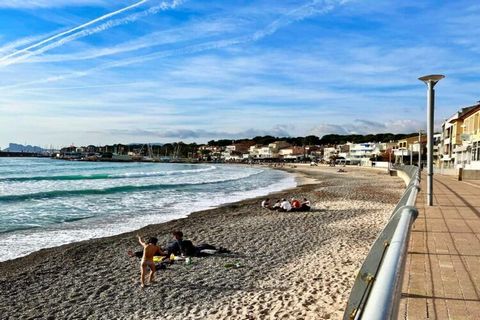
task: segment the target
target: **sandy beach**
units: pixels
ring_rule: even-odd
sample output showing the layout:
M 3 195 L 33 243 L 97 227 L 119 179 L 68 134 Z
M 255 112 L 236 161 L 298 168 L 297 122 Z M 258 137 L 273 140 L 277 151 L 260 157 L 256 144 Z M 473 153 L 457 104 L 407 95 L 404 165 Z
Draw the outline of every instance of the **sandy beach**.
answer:
M 192 214 L 187 218 L 149 226 L 137 231 L 106 238 L 90 240 L 39 251 L 22 258 L 0 263 L 0 313 L 2 319 L 340 319 L 356 274 L 371 245 L 387 220 L 406 187 L 400 178 L 387 175 L 386 170 L 363 169 L 355 167 L 346 167 L 344 173 L 337 172 L 340 167 L 317 167 L 299 166 L 285 169 L 298 175 L 299 187 L 270 195 L 272 199 L 287 197 L 308 198 L 312 203 L 312 211 L 282 213 L 261 208 L 259 197 Z M 193 259 L 191 266 L 179 261 L 157 272 L 157 282 L 141 290 L 139 283 L 139 259 L 128 257 L 127 250 L 140 250 L 135 234 L 157 236 L 161 245 L 167 244 L 172 230 L 182 230 L 187 238 L 196 243 L 207 243 L 228 248 L 233 252 Z

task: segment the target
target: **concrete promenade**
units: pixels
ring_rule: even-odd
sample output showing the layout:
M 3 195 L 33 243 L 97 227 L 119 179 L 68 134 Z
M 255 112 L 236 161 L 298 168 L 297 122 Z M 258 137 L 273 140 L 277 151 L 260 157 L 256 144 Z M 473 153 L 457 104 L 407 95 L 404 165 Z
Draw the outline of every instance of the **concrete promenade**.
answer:
M 413 226 L 410 240 L 403 284 L 402 297 L 399 313 L 399 319 L 480 319 L 480 181 L 459 181 L 451 176 L 434 174 L 434 198 L 432 207 L 426 206 L 426 178 L 425 173 L 422 177 L 422 189 L 417 199 L 416 205 L 419 210 L 419 215 Z

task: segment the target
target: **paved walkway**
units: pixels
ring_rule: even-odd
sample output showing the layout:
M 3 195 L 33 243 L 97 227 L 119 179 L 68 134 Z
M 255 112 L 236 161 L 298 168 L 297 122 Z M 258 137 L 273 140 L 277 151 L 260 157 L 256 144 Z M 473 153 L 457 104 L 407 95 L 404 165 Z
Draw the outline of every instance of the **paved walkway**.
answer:
M 434 192 L 433 207 L 426 206 L 426 176 L 422 176 L 422 189 L 417 199 L 416 205 L 419 210 L 419 216 L 415 222 L 411 234 L 398 319 L 480 319 L 480 181 L 458 181 L 452 176 L 434 175 Z

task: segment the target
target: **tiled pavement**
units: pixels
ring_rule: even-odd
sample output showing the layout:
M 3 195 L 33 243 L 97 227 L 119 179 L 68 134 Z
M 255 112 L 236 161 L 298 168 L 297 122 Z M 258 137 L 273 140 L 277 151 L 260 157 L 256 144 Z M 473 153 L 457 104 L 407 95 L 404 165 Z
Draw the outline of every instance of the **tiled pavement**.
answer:
M 418 196 L 416 205 L 419 210 L 419 215 L 413 226 L 409 246 L 403 285 L 402 295 L 398 319 L 480 319 L 480 181 L 458 181 L 450 176 L 434 175 L 433 194 L 433 207 L 426 206 L 426 176 L 422 177 L 422 189 Z

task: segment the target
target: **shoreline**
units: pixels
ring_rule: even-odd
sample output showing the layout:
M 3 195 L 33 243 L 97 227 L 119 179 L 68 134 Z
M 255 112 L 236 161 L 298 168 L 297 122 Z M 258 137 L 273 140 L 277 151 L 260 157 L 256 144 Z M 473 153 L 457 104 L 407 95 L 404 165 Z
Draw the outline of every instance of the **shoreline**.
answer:
M 0 241 L 4 240 L 3 245 L 0 245 L 0 249 L 5 249 L 0 259 L 0 263 L 24 257 L 40 250 L 57 247 L 62 245 L 123 234 L 129 232 L 134 232 L 149 225 L 162 223 L 177 219 L 184 218 L 197 211 L 208 210 L 240 201 L 263 196 L 276 192 L 292 188 L 297 182 L 293 174 L 285 174 L 283 178 L 278 178 L 271 184 L 263 189 L 257 186 L 251 190 L 244 190 L 227 195 L 223 198 L 217 197 L 204 202 L 194 203 L 178 208 L 169 209 L 159 205 L 160 210 L 142 215 L 137 213 L 130 208 L 126 209 L 134 213 L 127 222 L 110 218 L 109 222 L 103 224 L 100 216 L 86 219 L 76 219 L 67 225 L 57 224 L 37 228 L 13 230 L 1 234 Z M 15 239 L 20 239 L 18 243 L 21 250 L 15 252 L 9 252 L 10 245 L 14 244 Z M 244 168 L 265 171 L 273 168 L 244 166 Z M 38 240 L 38 245 L 30 246 L 27 241 L 29 237 Z M 230 164 L 224 166 L 233 168 L 238 167 Z M 196 168 L 209 168 L 214 166 L 202 166 Z M 278 176 L 278 173 L 267 173 L 265 174 Z M 58 240 L 49 240 L 56 236 Z
M 305 196 L 312 200 L 313 208 L 312 212 L 279 213 L 261 209 L 259 203 L 263 196 L 222 205 L 215 208 L 191 213 L 186 217 L 159 224 L 150 225 L 138 230 L 109 237 L 87 240 L 41 250 L 23 257 L 0 263 L 1 304 L 7 306 L 5 314 L 7 318 L 21 315 L 25 318 L 44 317 L 61 317 L 62 313 L 90 319 L 113 317 L 155 319 L 159 312 L 167 319 L 235 319 L 252 315 L 256 317 L 277 316 L 293 319 L 321 314 L 324 319 L 337 318 L 364 257 L 404 189 L 403 183 L 398 179 L 377 171 L 346 167 L 347 173 L 338 174 L 337 168 L 300 166 L 282 169 L 296 175 L 297 187 L 270 194 L 269 197 Z M 158 283 L 141 292 L 138 285 L 138 261 L 127 257 L 125 253 L 127 249 L 138 249 L 134 234 L 156 235 L 162 245 L 168 242 L 170 231 L 181 229 L 193 243 L 205 242 L 230 249 L 235 254 L 194 259 L 194 264 L 189 267 L 177 263 L 157 273 Z M 146 291 L 165 302 L 163 307 L 144 308 L 143 303 L 148 305 Z M 28 288 L 30 298 L 29 302 L 18 302 L 17 298 Z M 227 269 L 226 264 L 237 263 L 241 268 Z M 294 294 L 300 288 L 305 299 Z M 106 312 L 101 306 L 114 309 Z M 114 299 L 119 294 L 126 299 Z M 366 218 L 372 214 L 379 219 Z M 177 300 L 180 296 L 184 298 L 180 304 Z M 351 191 L 362 190 L 367 194 Z M 92 296 L 97 297 L 99 301 L 93 301 Z M 311 278 L 311 283 L 302 279 Z M 67 284 L 74 288 L 67 289 Z
M 149 224 L 137 229 L 112 235 L 105 236 L 93 238 L 77 241 L 67 243 L 39 249 L 22 256 L 7 260 L 0 261 L 0 267 L 2 263 L 24 258 L 43 250 L 53 249 L 69 245 L 93 240 L 100 239 L 108 238 L 118 236 L 125 234 L 137 233 L 143 229 L 152 226 L 160 225 L 166 223 L 177 220 L 183 219 L 187 219 L 191 215 L 200 212 L 212 210 L 219 208 L 225 207 L 246 201 L 255 199 L 259 200 L 274 194 L 281 192 L 285 192 L 289 190 L 292 190 L 302 185 L 307 178 L 303 178 L 302 175 L 297 172 L 289 171 L 284 169 L 276 168 L 265 168 L 262 166 L 257 166 L 253 168 L 267 169 L 284 171 L 289 173 L 295 179 L 296 186 L 283 189 L 279 191 L 274 191 L 267 194 L 243 199 L 241 200 L 230 202 L 226 202 L 207 209 L 197 210 L 191 212 L 182 217 L 175 218 L 170 220 L 158 223 Z M 252 168 L 251 166 L 243 165 L 247 168 Z M 24 230 L 20 230 L 21 232 L 26 231 Z

